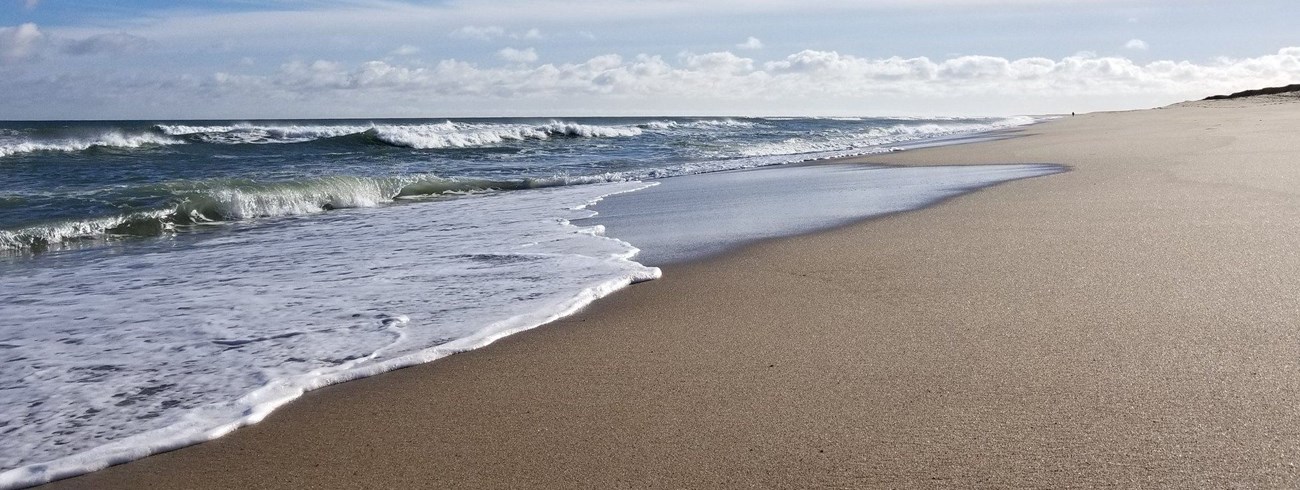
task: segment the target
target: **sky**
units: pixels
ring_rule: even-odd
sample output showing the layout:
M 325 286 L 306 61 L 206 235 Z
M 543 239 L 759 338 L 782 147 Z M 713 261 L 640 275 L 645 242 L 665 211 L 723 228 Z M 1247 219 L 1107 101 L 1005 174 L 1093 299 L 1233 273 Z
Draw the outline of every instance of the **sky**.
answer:
M 1252 88 L 1300 83 L 1300 3 L 1295 0 L 838 0 L 452 0 L 430 1 L 372 0 L 63 0 L 0 0 L 0 120 L 59 119 L 212 119 L 663 115 L 800 116 L 995 116 L 1146 108 Z

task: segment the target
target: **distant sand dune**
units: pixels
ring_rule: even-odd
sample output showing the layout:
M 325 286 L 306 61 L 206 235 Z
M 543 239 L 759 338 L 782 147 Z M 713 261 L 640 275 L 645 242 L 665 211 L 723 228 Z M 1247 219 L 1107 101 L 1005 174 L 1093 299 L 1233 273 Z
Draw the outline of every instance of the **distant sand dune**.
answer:
M 1293 97 L 1300 97 L 1300 84 L 1291 84 L 1291 85 L 1250 90 L 1235 93 L 1227 95 L 1217 95 L 1208 97 L 1203 100 L 1224 100 L 1265 95 L 1272 95 L 1283 94 Z

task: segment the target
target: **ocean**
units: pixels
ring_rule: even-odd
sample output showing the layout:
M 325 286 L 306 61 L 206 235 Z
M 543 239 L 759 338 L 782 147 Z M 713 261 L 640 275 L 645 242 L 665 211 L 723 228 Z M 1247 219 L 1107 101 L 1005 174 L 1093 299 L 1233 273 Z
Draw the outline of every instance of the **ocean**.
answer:
M 918 207 L 992 183 L 1060 171 L 1044 166 L 895 169 L 880 167 L 810 171 L 786 164 L 894 150 L 1031 124 L 1036 118 L 672 118 L 54 122 L 0 122 L 0 428 L 0 488 L 18 487 L 73 475 L 217 437 L 260 420 L 277 407 L 315 388 L 444 357 L 562 317 L 629 284 L 660 277 L 659 265 L 706 256 L 731 245 Z

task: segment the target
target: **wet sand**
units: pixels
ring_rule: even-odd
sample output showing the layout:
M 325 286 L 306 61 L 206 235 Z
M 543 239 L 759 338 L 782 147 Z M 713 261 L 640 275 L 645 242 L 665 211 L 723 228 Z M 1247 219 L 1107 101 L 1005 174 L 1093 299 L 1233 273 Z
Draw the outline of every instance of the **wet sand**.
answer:
M 1295 98 L 1267 97 L 1191 104 L 1157 110 L 1083 115 L 1031 127 L 1014 139 L 911 151 L 861 159 L 876 164 L 1057 163 L 1073 168 L 1068 173 L 1011 182 L 955 198 L 921 211 L 897 214 L 811 235 L 771 240 L 708 260 L 664 268 L 665 278 L 633 286 L 569 318 L 445 360 L 319 390 L 230 436 L 54 484 L 60 488 L 737 487 L 1067 487 L 1071 486 L 1292 487 L 1300 485 L 1300 202 L 1300 105 Z

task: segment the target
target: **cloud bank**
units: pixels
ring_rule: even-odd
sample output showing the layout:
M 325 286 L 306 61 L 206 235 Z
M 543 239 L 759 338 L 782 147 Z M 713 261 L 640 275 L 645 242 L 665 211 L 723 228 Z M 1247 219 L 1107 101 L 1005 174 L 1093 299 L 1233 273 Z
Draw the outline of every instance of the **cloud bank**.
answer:
M 1218 93 L 1300 82 L 1300 47 L 1288 47 L 1266 55 L 1195 62 L 1170 60 L 1138 62 L 1126 57 L 1083 53 L 1059 58 L 970 55 L 938 59 L 927 57 L 868 57 L 832 50 L 809 49 L 776 54 L 753 36 L 734 46 L 735 51 L 681 52 L 675 56 L 609 53 L 567 61 L 544 59 L 551 51 L 501 45 L 509 40 L 543 42 L 541 30 L 472 24 L 438 34 L 480 45 L 486 55 L 473 60 L 438 56 L 419 46 L 399 42 L 376 47 L 368 60 L 256 58 L 233 56 L 226 65 L 171 65 L 170 51 L 148 59 L 150 51 L 165 44 L 127 32 L 47 33 L 30 23 L 0 29 L 0 91 L 28 95 L 0 102 L 0 112 L 11 118 L 184 118 L 577 115 L 708 114 L 751 115 L 883 115 L 888 114 L 999 115 L 1148 107 Z M 1126 48 L 1143 51 L 1147 44 L 1133 38 Z
M 222 73 L 203 83 L 207 89 L 230 93 L 254 93 L 283 100 L 307 100 L 347 93 L 379 101 L 414 96 L 428 100 L 464 99 L 479 101 L 486 108 L 507 101 L 593 101 L 633 113 L 657 112 L 665 107 L 684 112 L 698 100 L 725 101 L 723 105 L 753 112 L 797 112 L 804 102 L 818 101 L 817 107 L 838 104 L 851 112 L 869 113 L 873 101 L 907 99 L 961 100 L 987 97 L 1013 108 L 1016 100 L 1144 95 L 1159 95 L 1176 100 L 1300 80 L 1300 46 L 1269 55 L 1242 59 L 1221 59 L 1207 65 L 1164 60 L 1143 64 L 1124 58 L 1084 54 L 1061 59 L 964 56 L 935 61 L 925 57 L 872 59 L 829 51 L 805 50 L 766 63 L 725 51 L 700 54 L 684 53 L 674 60 L 645 55 L 626 58 L 612 53 L 577 63 L 537 63 L 536 51 L 505 48 L 498 55 L 510 64 L 492 67 L 451 59 L 425 66 L 372 61 L 353 66 L 325 61 L 286 64 L 274 73 L 263 75 L 236 75 Z
M 539 28 L 530 28 L 525 30 L 512 32 L 500 26 L 483 26 L 467 25 L 456 29 L 449 33 L 449 37 L 460 39 L 469 39 L 483 41 L 490 41 L 501 38 L 505 38 L 531 40 L 538 40 L 544 38 Z

